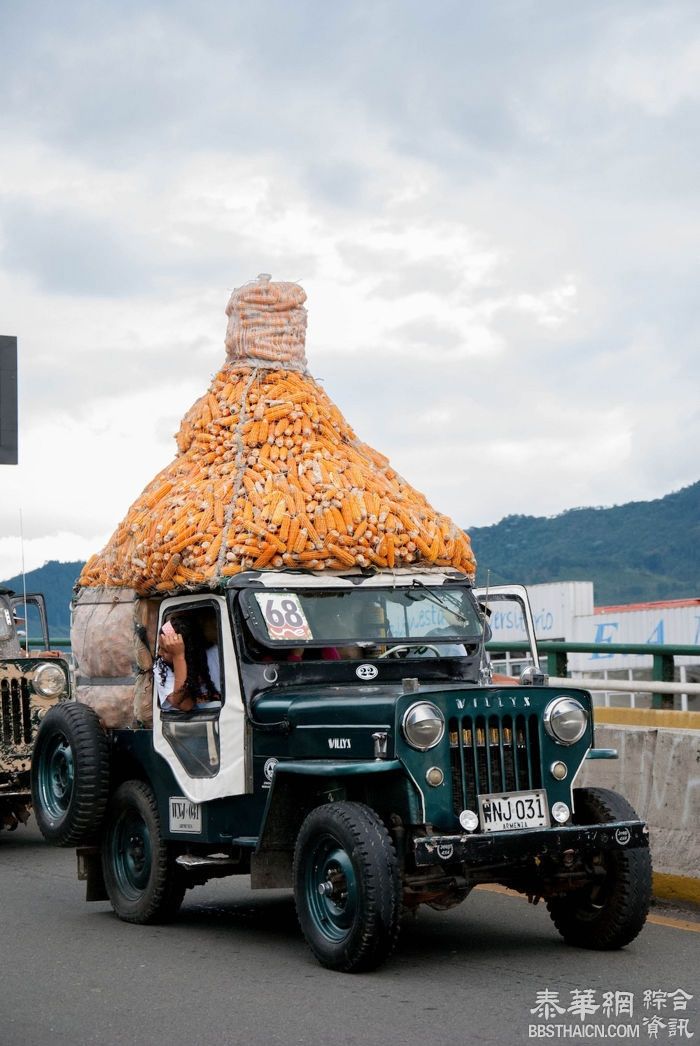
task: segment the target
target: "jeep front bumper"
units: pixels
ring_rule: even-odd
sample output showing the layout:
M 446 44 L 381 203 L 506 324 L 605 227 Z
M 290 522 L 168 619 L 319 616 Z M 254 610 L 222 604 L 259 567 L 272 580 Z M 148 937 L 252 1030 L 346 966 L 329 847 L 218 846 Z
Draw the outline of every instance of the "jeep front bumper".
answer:
M 539 857 L 561 858 L 566 850 L 581 855 L 599 852 L 648 847 L 648 828 L 645 822 L 635 820 L 614 822 L 589 826 L 575 826 L 507 831 L 488 834 L 433 835 L 414 837 L 413 844 L 415 864 L 420 867 L 458 863 L 467 864 L 474 867 L 500 865 L 516 860 Z

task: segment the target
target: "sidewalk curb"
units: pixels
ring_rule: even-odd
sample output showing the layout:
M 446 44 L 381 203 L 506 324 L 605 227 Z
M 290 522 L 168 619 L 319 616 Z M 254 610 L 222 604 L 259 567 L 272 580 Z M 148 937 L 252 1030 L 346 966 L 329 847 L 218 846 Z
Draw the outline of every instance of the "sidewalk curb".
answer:
M 664 900 L 689 902 L 700 905 L 700 878 L 653 872 L 653 895 Z

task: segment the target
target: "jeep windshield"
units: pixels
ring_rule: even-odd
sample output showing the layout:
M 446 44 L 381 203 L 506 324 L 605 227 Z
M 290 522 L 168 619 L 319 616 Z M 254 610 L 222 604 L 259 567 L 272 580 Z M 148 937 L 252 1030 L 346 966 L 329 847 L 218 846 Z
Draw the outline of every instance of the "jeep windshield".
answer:
M 319 589 L 283 587 L 248 590 L 241 594 L 243 614 L 256 641 L 267 649 L 283 648 L 321 648 L 334 652 L 338 659 L 379 656 L 394 647 L 404 647 L 396 653 L 406 656 L 464 656 L 480 642 L 482 627 L 476 604 L 467 586 L 429 586 L 419 581 L 410 585 L 385 588 L 356 586 L 345 588 Z

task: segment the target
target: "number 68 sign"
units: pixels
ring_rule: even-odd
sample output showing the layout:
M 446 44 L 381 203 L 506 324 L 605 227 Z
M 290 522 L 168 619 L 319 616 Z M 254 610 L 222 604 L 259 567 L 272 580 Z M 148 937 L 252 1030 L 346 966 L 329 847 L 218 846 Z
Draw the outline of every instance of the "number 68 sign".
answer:
M 314 638 L 297 596 L 289 593 L 256 593 L 256 599 L 263 614 L 268 634 L 271 639 L 278 640 L 310 640 Z

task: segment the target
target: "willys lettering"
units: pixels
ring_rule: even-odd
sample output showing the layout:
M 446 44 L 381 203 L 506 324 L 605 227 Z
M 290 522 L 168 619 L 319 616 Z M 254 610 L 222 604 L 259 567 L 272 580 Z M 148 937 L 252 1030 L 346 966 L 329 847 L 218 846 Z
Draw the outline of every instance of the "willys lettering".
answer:
M 461 710 L 466 707 L 481 708 L 525 708 L 530 707 L 530 696 L 521 694 L 509 695 L 494 694 L 488 695 L 483 694 L 474 696 L 470 698 L 460 698 L 456 699 L 457 708 Z

